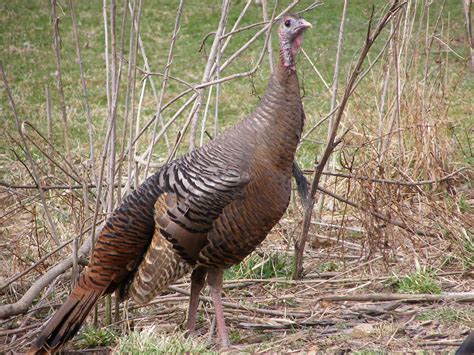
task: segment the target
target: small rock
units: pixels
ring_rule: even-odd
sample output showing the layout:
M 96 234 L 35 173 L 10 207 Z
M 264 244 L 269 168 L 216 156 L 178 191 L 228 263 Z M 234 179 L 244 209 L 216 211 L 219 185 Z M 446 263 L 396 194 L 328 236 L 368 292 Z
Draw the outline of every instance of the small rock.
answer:
M 356 337 L 366 337 L 373 333 L 374 331 L 374 326 L 370 324 L 358 324 L 351 330 L 351 334 Z

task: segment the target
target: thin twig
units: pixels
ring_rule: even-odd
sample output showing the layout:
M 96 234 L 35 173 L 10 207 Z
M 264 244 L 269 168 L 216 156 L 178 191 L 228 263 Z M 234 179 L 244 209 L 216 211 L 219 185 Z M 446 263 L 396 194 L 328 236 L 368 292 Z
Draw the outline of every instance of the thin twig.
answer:
M 56 14 L 56 0 L 51 0 L 51 15 L 53 30 L 53 47 L 54 57 L 56 65 L 56 75 L 58 92 L 60 101 L 60 105 L 63 123 L 63 131 L 65 143 L 66 153 L 66 157 L 68 161 L 71 161 L 69 138 L 69 132 L 64 93 L 62 79 L 62 74 L 60 56 L 60 44 L 59 23 L 59 19 Z
M 134 40 L 139 34 L 135 35 L 138 24 L 134 26 L 137 14 L 136 7 L 136 0 L 134 0 L 132 5 L 129 1 L 128 6 L 131 17 L 132 24 L 130 32 L 129 45 L 129 56 L 127 74 L 127 85 L 125 101 L 124 120 L 124 129 L 122 141 L 124 150 L 123 148 L 121 155 L 121 161 L 126 155 L 128 160 L 127 167 L 127 187 L 123 193 L 129 193 L 132 182 L 132 169 L 134 145 L 132 142 L 134 138 L 134 133 L 133 120 L 135 104 L 135 85 L 136 73 L 135 66 L 137 54 L 137 45 L 134 45 Z M 125 148 L 126 134 L 128 133 L 128 146 L 126 151 Z M 127 131 L 127 122 L 129 126 Z
M 295 271 L 294 275 L 295 279 L 300 279 L 303 275 L 303 255 L 309 230 L 312 213 L 315 201 L 314 198 L 323 171 L 330 156 L 337 145 L 336 140 L 337 131 L 347 103 L 352 93 L 358 77 L 362 71 L 362 66 L 369 51 L 375 41 L 392 18 L 401 7 L 398 0 L 394 0 L 389 10 L 387 11 L 379 22 L 375 30 L 371 32 L 371 25 L 373 18 L 373 12 L 369 22 L 368 30 L 366 40 L 355 66 L 351 73 L 338 109 L 334 118 L 333 124 L 330 128 L 331 132 L 329 136 L 328 143 L 324 152 L 318 162 L 317 156 L 315 162 L 316 167 L 314 176 L 312 181 L 307 205 L 305 207 L 303 226 L 301 233 L 295 245 Z
M 328 301 L 337 302 L 353 301 L 356 302 L 378 302 L 395 301 L 418 302 L 474 302 L 474 292 L 451 292 L 453 293 L 429 294 L 404 294 L 382 293 L 362 294 L 356 295 L 352 294 L 348 295 L 331 295 L 320 297 L 320 300 L 324 300 Z
M 67 160 L 67 157 L 63 156 L 54 146 L 52 141 L 48 141 L 48 139 L 42 134 L 38 128 L 37 128 L 31 123 L 27 121 L 23 121 L 22 125 L 25 137 L 30 142 L 52 163 L 67 175 L 69 184 L 71 183 L 70 179 L 71 179 L 78 183 L 81 183 L 81 178 L 77 174 L 72 166 L 72 162 Z M 64 168 L 58 161 L 49 155 L 48 151 L 44 149 L 37 143 L 31 138 L 26 129 L 27 127 L 31 128 L 45 143 L 48 147 L 48 150 L 52 151 L 55 155 L 59 156 L 66 166 L 68 168 Z
M 53 136 L 52 131 L 53 124 L 52 121 L 52 114 L 51 97 L 49 88 L 46 84 L 45 88 L 46 106 L 47 128 L 47 141 L 52 143 L 50 144 L 54 144 Z M 52 175 L 53 173 L 53 165 L 51 161 L 52 160 L 48 160 L 48 175 Z M 51 146 L 48 150 L 48 155 L 52 155 L 53 148 L 52 150 Z
M 42 189 L 46 191 L 47 190 L 73 190 L 85 188 L 88 189 L 97 188 L 98 184 L 92 184 L 78 185 L 80 184 L 74 185 L 70 185 L 65 184 L 61 185 L 50 185 L 42 186 Z M 15 185 L 9 184 L 5 182 L 0 181 L 0 187 L 4 187 L 10 189 L 34 189 L 34 190 L 38 189 L 38 185 Z M 115 183 L 113 187 L 119 187 L 119 183 Z M 125 184 L 122 184 L 121 187 L 125 187 Z
M 42 203 L 46 216 L 47 223 L 52 237 L 56 245 L 60 244 L 59 243 L 58 234 L 52 219 L 46 199 L 45 195 L 37 168 L 27 144 L 23 125 L 20 121 L 16 107 L 16 105 L 11 92 L 6 75 L 4 71 L 3 63 L 0 60 L 0 70 L 2 74 L 3 82 L 6 90 L 11 108 L 15 118 L 18 132 L 21 138 L 25 153 L 31 167 L 31 171 L 35 183 L 38 187 L 38 189 Z
M 128 121 L 127 120 L 128 115 L 126 114 L 124 116 L 124 125 L 122 129 L 122 140 L 120 146 L 122 151 L 119 153 L 117 170 L 116 174 L 118 179 L 117 201 L 118 205 L 122 200 L 122 184 L 123 174 L 122 174 L 124 159 L 124 151 L 126 146 L 127 128 Z M 129 2 L 128 0 L 124 0 L 122 12 L 122 19 L 120 35 L 120 57 L 123 58 L 124 54 L 125 46 L 125 31 L 128 11 L 127 7 Z M 122 72 L 123 62 L 122 60 L 119 63 L 119 69 L 120 73 Z M 129 91 L 130 84 L 127 81 L 127 94 Z M 128 111 L 128 99 L 125 103 L 126 107 L 126 112 Z
M 64 242 L 38 260 L 33 264 L 29 267 L 23 271 L 11 277 L 0 285 L 0 291 L 4 290 L 7 287 L 11 284 L 24 276 L 37 267 L 41 264 L 51 256 L 55 254 L 71 243 L 75 239 L 77 239 L 88 233 L 92 227 L 87 228 L 89 229 L 84 230 L 81 234 L 74 237 Z M 99 224 L 102 225 L 103 221 L 99 221 Z
M 12 304 L 2 305 L 0 307 L 0 319 L 4 319 L 26 312 L 43 288 L 50 284 L 54 279 L 72 266 L 73 260 L 72 255 L 51 268 L 44 274 L 34 282 L 32 286 L 28 290 L 21 298 L 20 300 Z M 79 256 L 84 257 L 88 254 L 91 247 L 91 240 L 88 238 L 79 250 Z
M 72 0 L 69 0 L 69 4 L 70 12 L 72 20 L 74 37 L 75 42 L 77 62 L 79 66 L 80 72 L 82 93 L 83 97 L 83 103 L 85 108 L 86 114 L 87 123 L 89 135 L 89 163 L 92 167 L 95 161 L 94 144 L 94 137 L 92 120 L 91 111 L 88 98 L 86 81 L 85 77 L 83 64 L 80 47 L 79 39 L 79 35 L 77 27 L 77 22 Z M 95 181 L 95 169 L 91 169 L 92 174 Z
M 464 171 L 472 169 L 469 167 L 463 167 L 458 169 L 453 172 L 442 177 L 437 179 L 424 180 L 414 181 L 407 181 L 387 179 L 375 178 L 371 178 L 367 176 L 363 176 L 343 173 L 327 171 L 323 171 L 322 174 L 325 175 L 340 177 L 351 179 L 362 180 L 378 183 L 390 184 L 402 186 L 416 186 L 434 184 L 440 183 L 450 179 Z M 305 169 L 304 172 L 307 173 L 312 173 L 315 171 L 311 169 Z
M 180 0 L 175 19 L 175 22 L 170 44 L 168 54 L 167 62 L 164 69 L 164 73 L 157 106 L 156 113 L 157 116 L 161 116 L 161 112 L 164 98 L 165 92 L 167 86 L 169 73 L 170 73 L 171 67 L 173 61 L 174 49 L 180 27 L 180 23 L 181 15 L 183 11 L 184 4 L 184 0 Z M 147 163 L 145 167 L 144 178 L 148 177 L 148 173 L 152 156 L 152 150 L 150 149 L 147 159 Z M 157 126 L 157 122 L 160 121 L 163 123 L 163 118 L 158 118 L 158 119 L 153 126 L 151 138 L 151 142 L 155 140 Z
M 332 86 L 331 91 L 331 106 L 330 111 L 335 113 L 335 109 L 338 104 L 337 98 L 339 77 L 340 65 L 341 60 L 345 29 L 346 17 L 348 4 L 348 0 L 344 0 L 344 2 L 340 24 L 339 31 L 338 41 Z M 326 140 L 327 146 L 333 143 L 330 141 L 334 123 L 334 116 L 330 115 L 328 123 L 328 128 Z M 316 206 L 317 213 L 316 214 L 316 218 L 320 220 L 323 208 L 324 202 L 324 194 L 320 194 Z M 328 166 L 329 171 L 333 171 L 335 167 L 335 160 L 336 158 L 334 154 L 333 157 Z M 322 175 L 320 183 L 323 184 L 327 178 L 327 176 Z
M 265 309 L 248 306 L 238 304 L 224 301 L 222 305 L 229 308 L 243 310 L 255 313 L 262 314 L 277 316 L 285 316 L 298 318 L 303 317 L 303 318 L 311 316 L 312 312 L 304 311 L 306 312 L 292 312 L 284 310 L 282 311 L 269 309 Z M 168 289 L 182 294 L 188 296 L 190 295 L 190 292 L 186 290 L 173 286 L 169 286 Z M 211 303 L 211 297 L 201 296 L 200 299 Z
M 272 43 L 270 40 L 267 45 L 268 54 L 268 58 L 269 62 L 270 72 L 273 73 L 274 64 L 273 63 L 273 58 Z M 267 0 L 262 0 L 262 10 L 263 18 L 264 22 L 268 22 L 268 4 Z
M 399 220 L 394 219 L 380 213 L 372 210 L 336 194 L 318 185 L 317 189 L 326 194 L 338 200 L 354 207 L 362 211 L 370 213 L 371 215 L 388 223 L 396 226 L 418 235 L 427 236 L 438 236 L 440 233 L 435 233 L 425 230 L 411 227 L 405 223 Z
M 143 42 L 140 34 L 138 31 L 137 35 L 138 43 L 138 47 L 140 50 L 141 56 L 143 60 L 145 70 L 149 72 L 151 71 L 150 67 Z M 158 104 L 158 96 L 155 84 L 153 78 L 150 78 L 150 83 L 155 101 L 157 106 Z M 169 153 L 170 147 L 170 143 L 166 132 L 164 136 L 166 146 Z M 164 122 L 165 124 L 163 117 L 161 116 L 159 117 L 163 119 L 159 122 L 163 128 Z M 136 20 L 133 22 L 136 29 L 137 29 L 138 24 Z M 129 4 L 129 10 L 133 9 L 131 8 Z M 168 76 L 169 79 L 172 76 Z
M 221 15 L 214 39 L 208 58 L 201 82 L 205 82 L 209 81 L 211 74 L 211 70 L 216 58 L 219 48 L 219 44 L 221 40 L 221 37 L 224 32 L 227 21 L 230 8 L 230 0 L 223 0 Z M 190 151 L 195 149 L 195 144 L 196 140 L 198 123 L 199 115 L 199 110 L 202 104 L 203 96 L 203 89 L 198 90 L 197 98 L 193 106 L 192 110 L 194 114 L 191 121 L 191 134 L 189 148 Z

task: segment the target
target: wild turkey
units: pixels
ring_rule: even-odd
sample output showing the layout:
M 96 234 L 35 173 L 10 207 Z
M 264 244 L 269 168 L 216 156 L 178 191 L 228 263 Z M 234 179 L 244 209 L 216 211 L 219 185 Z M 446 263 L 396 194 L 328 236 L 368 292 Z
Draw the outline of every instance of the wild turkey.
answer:
M 242 121 L 206 145 L 170 163 L 151 176 L 114 211 L 101 232 L 89 265 L 70 295 L 48 323 L 30 349 L 30 353 L 55 352 L 76 333 L 92 308 L 101 296 L 118 289 L 128 294 L 139 303 L 147 302 L 173 282 L 193 269 L 187 326 L 190 333 L 194 333 L 200 292 L 207 279 L 215 310 L 219 337 L 224 348 L 230 345 L 223 314 L 221 295 L 224 269 L 240 262 L 258 246 L 285 212 L 290 199 L 290 183 L 295 152 L 303 127 L 304 116 L 295 65 L 295 56 L 302 43 L 303 32 L 312 25 L 295 14 L 283 17 L 278 28 L 280 48 L 280 60 L 271 77 L 265 94 L 256 110 Z

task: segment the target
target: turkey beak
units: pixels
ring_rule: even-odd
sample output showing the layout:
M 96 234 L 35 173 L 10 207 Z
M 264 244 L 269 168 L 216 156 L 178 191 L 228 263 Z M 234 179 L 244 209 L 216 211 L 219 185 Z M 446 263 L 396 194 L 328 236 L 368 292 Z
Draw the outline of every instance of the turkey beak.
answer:
M 303 19 L 300 19 L 299 22 L 298 30 L 304 30 L 308 28 L 312 28 L 312 24 L 307 21 Z

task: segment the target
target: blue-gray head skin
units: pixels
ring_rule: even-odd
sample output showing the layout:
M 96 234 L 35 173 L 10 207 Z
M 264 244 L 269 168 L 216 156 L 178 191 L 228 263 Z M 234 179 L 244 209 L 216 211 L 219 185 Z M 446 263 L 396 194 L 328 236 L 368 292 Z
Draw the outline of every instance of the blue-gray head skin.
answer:
M 311 24 L 298 15 L 292 14 L 287 14 L 281 18 L 278 30 L 278 36 L 280 47 L 280 54 L 281 64 L 290 71 L 295 71 L 295 58 L 298 51 L 301 46 L 303 39 L 303 35 L 306 29 L 311 28 Z

